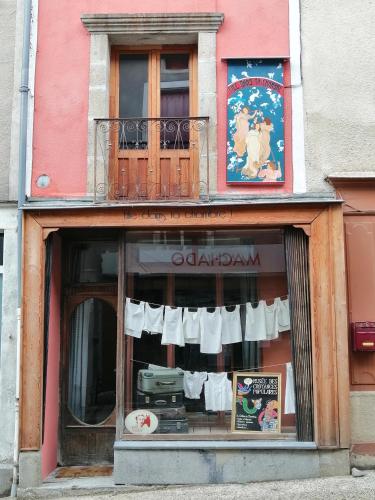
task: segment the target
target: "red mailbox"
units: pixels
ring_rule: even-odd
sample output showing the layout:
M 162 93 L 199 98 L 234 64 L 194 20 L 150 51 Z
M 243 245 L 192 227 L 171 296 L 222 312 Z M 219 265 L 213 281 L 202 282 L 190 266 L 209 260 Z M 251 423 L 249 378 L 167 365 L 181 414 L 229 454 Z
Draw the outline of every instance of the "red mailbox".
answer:
M 355 322 L 351 324 L 352 338 L 352 345 L 353 351 L 375 351 L 375 322 Z

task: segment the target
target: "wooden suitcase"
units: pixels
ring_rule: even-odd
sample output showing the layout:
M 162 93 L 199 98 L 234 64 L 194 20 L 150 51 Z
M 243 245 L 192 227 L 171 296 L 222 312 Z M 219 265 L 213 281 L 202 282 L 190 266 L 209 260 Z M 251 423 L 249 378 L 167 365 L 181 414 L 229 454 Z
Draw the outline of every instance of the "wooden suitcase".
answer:
M 161 434 L 173 434 L 188 433 L 189 429 L 188 426 L 188 422 L 186 418 L 182 419 L 159 420 L 159 425 L 155 432 Z
M 178 407 L 162 407 L 164 408 L 156 407 L 158 408 L 152 407 L 146 409 L 150 411 L 153 413 L 157 416 L 159 420 L 182 420 L 186 419 L 186 410 L 185 406 L 182 406 Z
M 174 408 L 183 406 L 183 392 L 173 393 L 148 394 L 141 391 L 137 391 L 137 408 L 143 408 L 147 409 L 152 408 Z
M 138 390 L 144 393 L 153 394 L 157 394 L 178 393 L 183 391 L 183 382 L 184 374 L 182 370 L 177 368 L 177 369 L 172 368 L 168 369 L 162 368 L 160 369 L 142 369 L 138 371 L 137 388 Z

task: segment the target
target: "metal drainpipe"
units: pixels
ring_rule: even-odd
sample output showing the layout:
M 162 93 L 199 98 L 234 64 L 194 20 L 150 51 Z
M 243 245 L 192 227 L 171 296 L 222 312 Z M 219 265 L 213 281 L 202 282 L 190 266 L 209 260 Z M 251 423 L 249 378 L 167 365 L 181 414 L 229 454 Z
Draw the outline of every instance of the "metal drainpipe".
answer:
M 17 236 L 18 282 L 17 287 L 18 297 L 17 320 L 17 353 L 16 376 L 15 418 L 14 450 L 13 459 L 13 477 L 11 491 L 11 496 L 15 497 L 17 493 L 19 461 L 19 404 L 20 382 L 20 355 L 21 333 L 21 315 L 22 291 L 22 210 L 25 200 L 26 155 L 27 151 L 27 128 L 28 112 L 29 86 L 29 65 L 31 14 L 31 0 L 24 0 L 23 39 L 22 59 L 20 91 L 20 118 L 19 141 L 18 201 L 17 226 Z

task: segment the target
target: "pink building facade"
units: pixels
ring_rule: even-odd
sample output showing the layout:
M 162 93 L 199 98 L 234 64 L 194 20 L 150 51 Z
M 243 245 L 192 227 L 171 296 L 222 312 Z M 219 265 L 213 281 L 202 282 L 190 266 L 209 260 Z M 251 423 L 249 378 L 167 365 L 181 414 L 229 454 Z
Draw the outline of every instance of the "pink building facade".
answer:
M 241 482 L 274 478 L 296 478 L 347 473 L 349 466 L 348 381 L 342 214 L 340 202 L 328 195 L 307 196 L 301 127 L 302 107 L 298 39 L 299 22 L 294 3 L 287 0 L 251 1 L 201 0 L 124 2 L 119 0 L 39 1 L 32 142 L 27 205 L 25 209 L 23 338 L 21 390 L 20 483 L 25 486 L 38 484 L 59 466 L 114 464 L 114 484 Z M 279 465 L 276 475 L 271 465 L 277 459 Z
M 81 20 L 82 14 L 116 14 L 124 10 L 122 2 L 95 3 L 82 1 L 74 4 L 61 2 L 55 5 L 48 2 L 40 2 L 39 10 L 38 49 L 38 62 L 36 67 L 35 116 L 32 178 L 30 190 L 32 197 L 69 199 L 87 196 L 88 115 L 89 111 L 90 59 L 90 35 Z M 130 5 L 125 8 L 127 14 L 174 13 L 198 13 L 213 12 L 222 13 L 226 22 L 217 28 L 216 48 L 212 49 L 216 62 L 212 70 L 216 79 L 217 117 L 217 182 L 214 188 L 218 193 L 229 194 L 269 193 L 280 194 L 293 192 L 293 177 L 291 152 L 290 89 L 286 89 L 286 130 L 285 151 L 287 170 L 285 185 L 279 188 L 238 189 L 230 188 L 225 181 L 227 118 L 226 112 L 227 90 L 227 59 L 271 58 L 289 61 L 289 36 L 288 1 L 274 0 L 265 5 L 261 2 L 252 2 L 250 6 L 245 2 L 190 2 L 164 2 L 160 5 L 152 1 L 142 3 L 142 6 Z M 40 175 L 46 175 L 50 178 L 48 187 L 38 187 L 37 180 Z M 108 116 L 97 116 L 94 118 L 105 118 Z

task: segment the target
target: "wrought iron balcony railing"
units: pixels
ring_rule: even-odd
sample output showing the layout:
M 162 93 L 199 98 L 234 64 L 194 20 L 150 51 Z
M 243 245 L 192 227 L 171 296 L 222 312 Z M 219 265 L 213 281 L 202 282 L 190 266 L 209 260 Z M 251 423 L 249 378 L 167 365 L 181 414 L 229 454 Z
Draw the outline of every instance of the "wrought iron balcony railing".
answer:
M 184 117 L 182 118 L 137 118 L 95 119 L 94 158 L 94 201 L 144 201 L 167 200 L 186 200 L 209 199 L 209 152 L 208 129 L 209 121 L 207 117 Z

